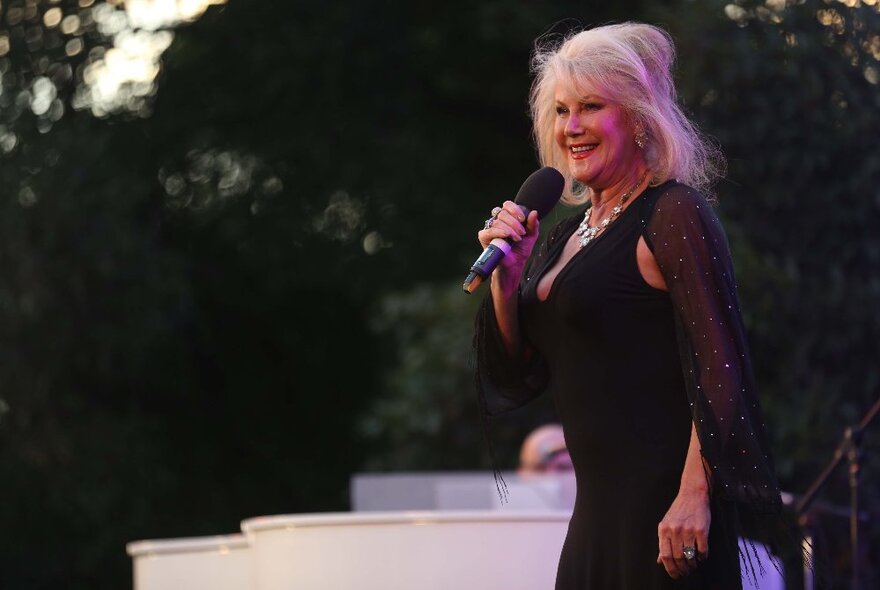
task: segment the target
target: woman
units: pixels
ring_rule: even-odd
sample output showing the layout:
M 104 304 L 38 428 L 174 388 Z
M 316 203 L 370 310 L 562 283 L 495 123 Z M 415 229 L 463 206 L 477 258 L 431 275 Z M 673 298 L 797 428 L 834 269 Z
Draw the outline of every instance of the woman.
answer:
M 726 237 L 702 193 L 716 176 L 721 159 L 679 109 L 671 74 L 675 51 L 668 33 L 647 24 L 628 23 L 591 29 L 573 35 L 557 47 L 537 51 L 531 102 L 535 138 L 542 163 L 559 169 L 567 178 L 564 200 L 570 203 L 589 201 L 589 208 L 557 225 L 527 268 L 540 228 L 534 211 L 527 217 L 509 200 L 496 210 L 478 237 L 484 247 L 494 238 L 508 238 L 515 245 L 492 275 L 491 290 L 476 320 L 477 379 L 483 413 L 488 416 L 522 405 L 547 389 L 553 394 L 577 477 L 578 495 L 558 568 L 556 589 L 741 588 L 737 538 L 741 516 L 778 514 L 780 502 L 755 393 Z

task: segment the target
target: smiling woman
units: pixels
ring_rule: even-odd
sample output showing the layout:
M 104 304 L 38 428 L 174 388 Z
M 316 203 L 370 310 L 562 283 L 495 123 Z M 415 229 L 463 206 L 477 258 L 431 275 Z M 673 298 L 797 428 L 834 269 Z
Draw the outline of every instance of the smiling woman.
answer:
M 727 240 L 703 193 L 722 168 L 720 156 L 681 112 L 670 76 L 675 54 L 671 38 L 659 28 L 637 22 L 585 30 L 553 47 L 540 49 L 534 59 L 536 79 L 530 96 L 540 163 L 558 168 L 567 179 L 565 197 L 571 203 L 590 202 L 583 215 L 570 217 L 556 227 L 528 265 L 540 229 L 534 211 L 528 216 L 507 200 L 477 237 L 484 247 L 494 238 L 510 238 L 513 248 L 492 275 L 491 288 L 476 321 L 477 382 L 483 414 L 492 415 L 523 405 L 546 390 L 552 392 L 577 478 L 577 499 L 558 567 L 556 590 L 616 589 L 740 589 L 737 536 L 741 514 L 765 516 L 776 524 L 781 503 L 756 396 Z
M 566 173 L 569 165 L 564 143 L 560 143 L 558 118 L 568 119 L 565 105 L 558 104 L 557 98 L 565 98 L 573 106 L 582 106 L 593 113 L 610 106 L 621 117 L 620 126 L 629 130 L 631 140 L 637 135 L 643 145 L 628 145 L 638 148 L 653 176 L 654 185 L 673 178 L 705 193 L 709 192 L 715 179 L 724 174 L 724 159 L 713 144 L 705 140 L 680 109 L 671 75 L 675 54 L 671 38 L 659 28 L 639 25 L 617 25 L 593 29 L 571 37 L 557 49 L 552 46 L 541 49 L 534 55 L 533 68 L 536 78 L 531 93 L 531 108 L 536 143 L 541 161 Z M 568 174 L 572 180 L 563 196 L 564 201 L 579 205 L 590 192 L 590 184 Z
M 558 147 L 565 152 L 569 152 L 569 170 L 572 177 L 577 178 L 584 186 L 607 185 L 632 170 L 632 164 L 638 153 L 638 148 L 624 110 L 618 105 L 600 97 L 595 90 L 586 90 L 585 96 L 561 84 L 557 89 L 555 100 L 557 116 L 554 127 L 554 137 Z

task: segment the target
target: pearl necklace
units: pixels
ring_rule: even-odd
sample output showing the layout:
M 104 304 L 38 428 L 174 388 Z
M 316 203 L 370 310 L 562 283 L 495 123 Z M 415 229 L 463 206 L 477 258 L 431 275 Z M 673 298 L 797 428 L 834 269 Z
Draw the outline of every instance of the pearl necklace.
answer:
M 576 235 L 580 236 L 579 245 L 581 249 L 585 247 L 604 229 L 617 218 L 622 211 L 625 204 L 629 199 L 642 184 L 647 175 L 647 170 L 635 185 L 628 191 L 621 196 L 619 201 L 611 211 L 608 216 L 595 226 L 590 227 L 589 223 L 592 211 L 592 204 L 585 212 L 584 219 L 579 225 L 576 231 Z

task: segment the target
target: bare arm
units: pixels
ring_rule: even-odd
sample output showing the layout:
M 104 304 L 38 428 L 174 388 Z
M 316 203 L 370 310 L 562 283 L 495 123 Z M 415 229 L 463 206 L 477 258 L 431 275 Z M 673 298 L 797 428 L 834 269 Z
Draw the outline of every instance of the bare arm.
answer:
M 709 503 L 708 467 L 704 464 L 700 444 L 693 421 L 688 450 L 681 478 L 679 493 L 658 526 L 658 536 L 659 548 L 657 563 L 663 565 L 670 576 L 676 578 L 689 574 L 697 565 L 696 560 L 687 560 L 683 558 L 682 550 L 683 546 L 695 547 L 699 558 L 705 558 L 708 554 L 708 533 L 711 522 L 711 514 Z M 658 289 L 669 290 L 663 277 L 655 257 L 646 244 L 644 239 L 640 239 L 637 246 L 637 260 L 640 271 L 646 282 Z
M 683 470 L 678 494 L 664 517 L 658 525 L 659 552 L 657 563 L 662 564 L 671 578 L 679 578 L 692 572 L 696 567 L 699 559 L 704 559 L 708 554 L 708 535 L 711 522 L 711 512 L 709 502 L 709 494 L 708 473 L 705 468 L 695 427 L 692 425 L 689 447 Z M 681 552 L 684 546 L 696 547 L 698 559 L 686 560 Z
M 518 318 L 518 297 L 515 289 L 511 295 L 509 290 L 498 285 L 505 280 L 496 276 L 499 271 L 497 269 L 492 275 L 491 290 L 496 319 L 505 349 L 510 356 L 516 358 L 521 354 L 522 342 Z
M 502 261 L 493 273 L 491 280 L 491 292 L 497 325 L 507 352 L 513 359 L 522 355 L 522 341 L 518 317 L 518 289 L 525 264 L 531 253 L 538 235 L 539 225 L 536 212 L 531 212 L 527 219 L 519 207 L 510 201 L 506 201 L 503 209 L 490 228 L 480 231 L 478 235 L 481 244 L 484 248 L 495 238 L 508 239 L 514 243 L 511 251 Z
M 722 227 L 710 204 L 696 191 L 682 185 L 674 185 L 656 200 L 642 235 L 654 256 L 670 294 L 678 330 L 677 344 L 685 377 L 685 386 L 701 445 L 693 438 L 682 480 L 684 486 L 662 522 L 672 560 L 661 560 L 671 576 L 680 571 L 681 544 L 696 541 L 700 551 L 700 538 L 682 539 L 682 507 L 689 508 L 696 504 L 684 500 L 693 496 L 686 485 L 695 481 L 697 449 L 712 469 L 712 495 L 720 501 L 736 502 L 739 510 L 757 516 L 778 518 L 781 501 L 769 454 L 768 444 L 758 401 L 738 299 L 733 266 L 728 243 Z M 736 514 L 715 513 L 714 518 L 737 519 Z M 709 517 L 697 519 L 708 529 Z M 774 526 L 761 517 L 762 526 Z

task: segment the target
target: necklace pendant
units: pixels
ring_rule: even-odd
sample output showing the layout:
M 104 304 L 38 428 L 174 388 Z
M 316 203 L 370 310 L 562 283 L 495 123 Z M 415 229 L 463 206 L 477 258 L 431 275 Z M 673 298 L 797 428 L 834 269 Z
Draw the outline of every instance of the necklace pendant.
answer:
M 615 207 L 613 207 L 608 216 L 593 227 L 589 227 L 589 220 L 591 216 L 592 206 L 585 211 L 584 219 L 579 225 L 576 231 L 576 235 L 580 237 L 579 242 L 579 246 L 581 249 L 587 246 L 594 238 L 620 215 L 627 200 L 631 197 L 647 176 L 648 172 L 646 170 L 635 186 L 621 196 L 619 201 Z
M 589 225 L 589 220 L 591 211 L 592 210 L 588 208 L 584 215 L 584 219 L 580 223 L 576 231 L 576 235 L 581 236 L 590 229 L 588 223 Z

